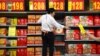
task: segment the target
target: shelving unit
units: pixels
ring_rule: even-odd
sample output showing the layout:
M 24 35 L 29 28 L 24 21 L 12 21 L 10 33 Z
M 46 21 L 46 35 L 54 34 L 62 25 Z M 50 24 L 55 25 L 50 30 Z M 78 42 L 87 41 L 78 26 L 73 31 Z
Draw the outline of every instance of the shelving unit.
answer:
M 63 25 L 65 25 L 64 22 L 59 22 L 60 20 L 64 21 L 64 17 L 67 16 L 82 15 L 82 16 L 91 15 L 93 16 L 98 15 L 100 16 L 100 11 L 87 11 L 87 8 L 89 5 L 89 1 L 91 0 L 85 0 L 85 2 L 83 3 L 85 3 L 84 7 L 86 7 L 86 9 L 83 11 L 72 11 L 68 12 L 68 8 L 66 6 L 68 6 L 68 0 L 65 0 L 64 4 L 65 2 L 65 7 L 64 11 L 56 11 L 55 19 L 58 20 L 59 23 Z M 20 18 L 18 17 L 24 18 L 22 17 L 28 18 L 28 15 L 42 15 L 47 13 L 46 9 L 45 11 L 33 11 L 35 10 L 31 11 L 29 9 L 29 0 L 25 0 L 25 5 L 24 3 L 25 9 L 24 11 L 10 11 L 12 12 L 8 11 L 0 11 L 0 17 L 9 17 L 7 18 L 12 17 L 17 17 Z M 93 40 L 67 40 L 65 39 L 66 35 L 67 34 L 56 34 L 56 38 L 58 37 L 63 38 L 62 42 L 63 40 L 64 44 L 57 44 L 54 46 L 59 47 L 63 47 L 64 48 L 64 52 L 65 52 L 64 54 L 66 56 L 65 54 L 67 53 L 65 51 L 66 50 L 68 49 L 65 48 L 67 44 L 100 44 L 100 43 Z M 31 48 L 38 47 L 42 47 L 42 44 L 27 44 L 27 46 L 22 46 L 12 47 L 8 46 L 4 47 L 0 47 L 0 49 L 11 49 L 24 48 L 33 47 Z M 15 37 L 9 36 L 0 36 L 0 38 L 12 39 L 25 38 L 32 36 L 36 36 L 34 38 L 37 36 L 42 36 L 42 32 L 41 34 L 28 34 L 28 32 L 26 36 L 13 36 Z M 21 29 L 28 29 L 28 26 L 41 26 L 41 24 L 37 23 L 27 23 L 27 25 L 17 25 L 14 27 Z M 95 29 L 93 30 L 97 29 L 100 29 L 100 26 L 84 26 L 85 29 Z M 7 28 L 12 25 L 0 25 L 0 28 Z M 46 6 L 45 4 L 46 8 L 47 10 L 49 8 L 48 4 L 49 6 L 49 0 L 46 0 Z M 69 26 L 71 27 L 69 28 L 74 30 L 75 29 L 80 29 L 78 27 L 74 26 Z

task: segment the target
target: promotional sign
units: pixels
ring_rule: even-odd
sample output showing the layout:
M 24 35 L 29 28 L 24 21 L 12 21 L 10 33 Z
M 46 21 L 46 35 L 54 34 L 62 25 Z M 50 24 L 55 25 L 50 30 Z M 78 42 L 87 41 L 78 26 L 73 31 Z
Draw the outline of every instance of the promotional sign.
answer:
M 68 0 L 68 11 L 77 10 L 84 10 L 84 0 Z
M 5 0 L 0 0 L 0 10 L 7 10 L 7 1 Z
M 24 10 L 24 0 L 11 0 L 11 5 L 12 3 L 11 7 L 12 5 L 12 10 Z
M 64 9 L 65 5 L 64 1 L 66 0 L 49 0 L 49 8 L 54 8 L 56 10 L 64 10 L 65 8 Z
M 29 10 L 46 10 L 46 0 L 30 0 L 29 3 Z
M 90 0 L 90 10 L 100 10 L 100 0 Z

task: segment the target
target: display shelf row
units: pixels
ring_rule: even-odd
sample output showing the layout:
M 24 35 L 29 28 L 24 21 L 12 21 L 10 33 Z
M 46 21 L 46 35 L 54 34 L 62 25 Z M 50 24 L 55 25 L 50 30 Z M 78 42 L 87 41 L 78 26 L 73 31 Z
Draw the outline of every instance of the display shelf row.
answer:
M 6 47 L 0 47 L 0 49 L 4 49 L 2 48 L 6 49 L 4 48 L 9 49 L 21 48 L 34 47 L 42 47 L 44 45 L 40 44 L 32 44 L 34 45 L 29 44 L 26 46 L 20 46 L 12 47 L 8 46 Z M 55 47 L 64 47 L 66 45 L 64 44 L 55 44 Z
M 46 11 L 16 11 L 18 12 L 14 11 L 16 12 L 12 11 L 13 12 L 5 11 L 7 12 L 3 11 L 0 11 L 0 14 L 44 14 L 48 12 Z M 71 14 L 100 14 L 100 11 L 74 11 L 70 12 L 62 11 L 56 11 L 56 13 L 60 13 Z

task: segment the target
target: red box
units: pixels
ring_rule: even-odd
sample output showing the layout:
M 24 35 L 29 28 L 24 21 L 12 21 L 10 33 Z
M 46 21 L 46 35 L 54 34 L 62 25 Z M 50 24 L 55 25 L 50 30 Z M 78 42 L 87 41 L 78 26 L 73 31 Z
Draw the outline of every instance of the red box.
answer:
M 26 46 L 27 44 L 27 39 L 25 38 L 18 38 L 17 43 L 18 46 Z
M 100 54 L 100 44 L 98 44 L 97 47 L 97 54 Z
M 78 24 L 80 20 L 79 21 L 79 16 L 73 16 L 73 22 L 74 26 L 78 26 L 76 25 Z
M 20 56 L 27 56 L 27 49 L 17 49 L 17 55 Z
M 75 51 L 76 49 L 76 54 L 83 54 L 83 48 L 82 44 L 76 44 Z
M 88 18 L 87 17 L 87 22 L 88 26 L 93 26 L 94 25 L 93 22 L 93 16 L 87 16 Z
M 73 34 L 74 36 L 74 40 L 80 40 L 80 34 L 79 30 L 74 30 Z
M 94 16 L 94 25 L 96 26 L 100 26 L 100 17 L 98 16 Z
M 96 53 L 97 49 L 97 48 L 96 44 L 90 44 L 91 46 L 91 51 L 90 49 L 91 54 L 96 54 L 97 52 Z
M 96 30 L 96 37 L 100 37 L 100 29 L 98 30 Z

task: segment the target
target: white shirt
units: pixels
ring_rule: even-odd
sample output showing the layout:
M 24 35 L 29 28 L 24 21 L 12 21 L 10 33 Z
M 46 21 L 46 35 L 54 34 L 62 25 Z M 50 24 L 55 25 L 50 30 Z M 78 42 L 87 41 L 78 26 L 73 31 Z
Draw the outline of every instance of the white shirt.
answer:
M 37 23 L 41 23 L 42 25 L 42 26 L 41 30 L 44 31 L 42 30 L 49 31 L 54 31 L 52 30 L 54 27 L 59 28 L 64 28 L 64 26 L 55 21 L 57 20 L 53 19 L 55 18 L 53 17 L 49 14 L 44 14 L 46 15 L 42 15 L 38 21 Z

